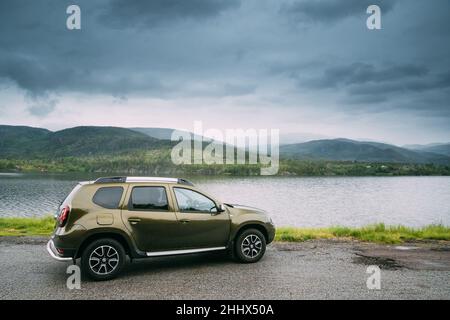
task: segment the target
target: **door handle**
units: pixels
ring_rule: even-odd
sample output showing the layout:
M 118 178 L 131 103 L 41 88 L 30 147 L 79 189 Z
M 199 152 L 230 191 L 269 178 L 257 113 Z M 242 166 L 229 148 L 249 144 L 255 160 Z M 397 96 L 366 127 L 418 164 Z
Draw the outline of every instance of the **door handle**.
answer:
M 134 225 L 140 222 L 142 220 L 139 218 L 129 218 L 128 221 L 133 225 Z
M 180 222 L 184 224 L 188 223 L 191 221 L 187 219 L 181 219 Z

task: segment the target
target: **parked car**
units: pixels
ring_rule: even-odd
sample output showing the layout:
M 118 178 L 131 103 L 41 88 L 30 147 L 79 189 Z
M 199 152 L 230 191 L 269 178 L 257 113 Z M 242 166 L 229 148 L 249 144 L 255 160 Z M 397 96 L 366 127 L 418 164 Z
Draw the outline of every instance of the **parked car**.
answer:
M 81 258 L 81 266 L 82 272 L 95 280 L 106 280 L 116 277 L 124 267 L 127 255 L 132 259 L 226 250 L 236 259 L 245 263 L 257 262 L 263 257 L 267 245 L 273 241 L 275 232 L 274 224 L 266 212 L 252 207 L 223 203 L 196 188 L 192 183 L 184 179 L 147 177 L 107 177 L 87 182 L 80 182 L 64 200 L 55 216 L 57 220 L 55 230 L 47 245 L 48 253 L 58 261 L 72 261 L 76 264 L 76 259 Z

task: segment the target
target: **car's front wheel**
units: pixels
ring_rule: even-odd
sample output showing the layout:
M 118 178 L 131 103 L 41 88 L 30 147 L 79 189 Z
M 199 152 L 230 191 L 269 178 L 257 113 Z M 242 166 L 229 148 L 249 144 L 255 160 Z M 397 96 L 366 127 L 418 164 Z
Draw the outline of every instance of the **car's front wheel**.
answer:
M 100 239 L 94 241 L 87 246 L 82 253 L 81 260 L 81 266 L 82 272 L 94 280 L 108 280 L 116 277 L 121 271 L 124 265 L 126 256 L 124 248 L 119 242 L 113 239 Z
M 235 257 L 240 261 L 246 263 L 251 263 L 259 261 L 263 256 L 265 252 L 266 248 L 266 241 L 264 236 L 259 230 L 255 229 L 247 229 L 240 233 L 236 239 L 235 244 Z

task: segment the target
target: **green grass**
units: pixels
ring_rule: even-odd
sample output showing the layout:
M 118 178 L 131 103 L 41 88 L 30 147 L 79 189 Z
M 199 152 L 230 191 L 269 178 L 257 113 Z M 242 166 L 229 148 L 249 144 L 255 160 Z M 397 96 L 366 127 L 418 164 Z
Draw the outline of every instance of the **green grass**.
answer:
M 0 236 L 47 236 L 51 234 L 54 228 L 55 224 L 55 220 L 50 216 L 40 218 L 0 218 Z
M 369 242 L 384 243 L 388 244 L 401 243 L 407 241 L 440 240 L 450 240 L 450 228 L 442 225 L 431 225 L 420 228 L 413 228 L 402 226 L 386 226 L 382 223 L 358 228 L 344 227 L 339 226 L 323 228 L 300 228 L 286 227 L 278 228 L 275 239 L 276 241 L 295 242 L 300 242 L 313 239 L 351 239 Z
M 376 224 L 358 228 L 352 227 L 346 227 L 306 228 L 283 227 L 277 228 L 275 241 L 288 242 L 300 242 L 315 239 L 353 239 L 368 242 L 385 243 L 389 244 L 400 243 L 407 241 L 440 240 L 445 240 L 450 241 L 450 228 L 442 225 L 431 225 L 420 228 L 413 228 L 402 226 L 386 226 L 383 224 Z M 52 233 L 55 223 L 52 217 L 48 216 L 43 218 L 0 218 L 0 236 L 48 236 Z

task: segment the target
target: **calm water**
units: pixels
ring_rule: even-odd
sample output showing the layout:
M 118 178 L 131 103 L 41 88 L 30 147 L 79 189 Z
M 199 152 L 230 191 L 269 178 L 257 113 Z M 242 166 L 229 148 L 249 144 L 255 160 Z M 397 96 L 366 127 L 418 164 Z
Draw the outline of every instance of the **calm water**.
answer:
M 201 188 L 226 202 L 251 205 L 269 211 L 277 225 L 308 226 L 322 226 L 339 225 L 358 226 L 378 222 L 384 222 L 388 224 L 402 224 L 412 226 L 419 226 L 434 223 L 450 224 L 450 177 L 328 177 L 324 178 L 260 177 L 228 178 L 196 178 L 190 179 Z M 53 213 L 58 204 L 79 180 L 87 180 L 96 178 L 96 176 L 66 175 L 22 175 L 0 174 L 0 216 L 40 216 Z

